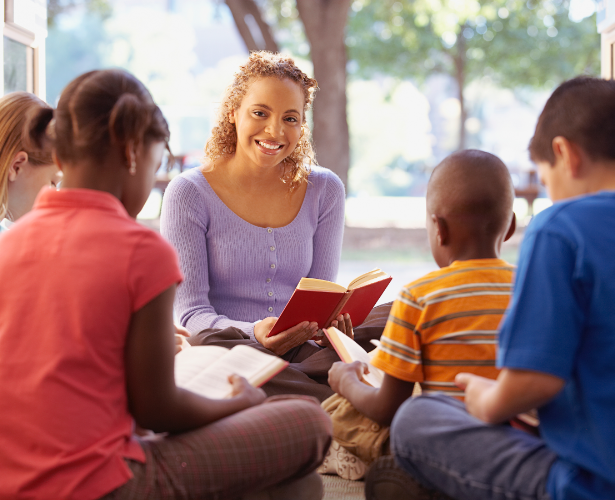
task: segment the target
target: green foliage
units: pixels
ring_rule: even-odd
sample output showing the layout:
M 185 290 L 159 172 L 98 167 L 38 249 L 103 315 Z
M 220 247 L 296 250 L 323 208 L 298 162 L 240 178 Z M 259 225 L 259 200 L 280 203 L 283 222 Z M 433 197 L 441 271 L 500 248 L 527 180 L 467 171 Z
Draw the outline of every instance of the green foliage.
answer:
M 487 76 L 496 84 L 506 87 L 528 86 L 550 88 L 562 81 L 582 73 L 595 75 L 599 74 L 600 54 L 600 39 L 597 33 L 595 15 L 576 23 L 570 20 L 568 14 L 569 0 L 497 0 L 480 3 L 474 0 L 424 0 L 406 1 L 382 0 L 356 0 L 352 5 L 346 40 L 350 59 L 356 62 L 356 76 L 367 77 L 383 74 L 421 81 L 434 72 L 448 74 L 458 79 L 458 72 L 463 70 L 463 83 L 467 84 L 480 77 Z
M 421 82 L 434 73 L 447 74 L 457 79 L 459 69 L 463 71 L 464 86 L 478 78 L 487 76 L 497 85 L 512 88 L 519 87 L 550 88 L 564 80 L 579 74 L 599 75 L 600 69 L 600 38 L 597 33 L 595 15 L 576 23 L 568 18 L 569 0 L 494 0 L 490 2 L 471 0 L 355 0 L 350 10 L 346 41 L 350 63 L 351 76 L 361 78 L 385 75 Z M 260 0 L 260 4 L 281 45 L 296 54 L 304 56 L 309 53 L 294 0 Z

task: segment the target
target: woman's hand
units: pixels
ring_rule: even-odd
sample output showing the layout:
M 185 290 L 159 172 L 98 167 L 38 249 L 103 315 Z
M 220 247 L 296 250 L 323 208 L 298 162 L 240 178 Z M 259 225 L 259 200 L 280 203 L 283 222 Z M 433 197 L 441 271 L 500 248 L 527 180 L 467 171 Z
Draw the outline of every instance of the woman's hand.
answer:
M 328 373 L 328 383 L 333 391 L 347 398 L 347 390 L 348 384 L 361 383 L 364 374 L 370 373 L 367 365 L 359 361 L 356 361 L 351 363 L 337 362 L 334 363 Z
M 261 404 L 266 398 L 266 394 L 262 389 L 254 387 L 243 377 L 233 374 L 228 379 L 231 384 L 233 389 L 231 397 L 243 400 L 246 404 L 245 408 L 247 408 Z
M 339 315 L 336 319 L 331 322 L 331 327 L 335 327 L 350 338 L 354 340 L 354 335 L 350 316 L 347 312 L 345 315 Z M 323 335 L 320 339 L 315 342 L 322 347 L 328 347 L 334 349 L 327 336 L 323 332 Z
M 274 317 L 268 317 L 257 323 L 254 328 L 254 333 L 256 340 L 269 350 L 280 357 L 293 348 L 301 345 L 314 336 L 318 328 L 318 324 L 314 322 L 309 322 L 305 321 L 287 330 L 268 338 L 267 335 L 272 329 L 278 318 Z

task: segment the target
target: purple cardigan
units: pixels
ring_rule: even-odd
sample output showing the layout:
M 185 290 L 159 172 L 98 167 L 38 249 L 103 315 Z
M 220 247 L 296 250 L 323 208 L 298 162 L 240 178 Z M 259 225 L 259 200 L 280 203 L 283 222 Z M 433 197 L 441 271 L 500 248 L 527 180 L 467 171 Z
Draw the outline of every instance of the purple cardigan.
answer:
M 177 250 L 185 280 L 178 288 L 174 312 L 181 322 L 193 335 L 207 328 L 238 327 L 254 338 L 254 323 L 268 316 L 279 316 L 301 278 L 306 277 L 335 280 L 339 265 L 344 223 L 345 192 L 343 184 L 335 174 L 326 168 L 313 166 L 303 203 L 297 216 L 290 224 L 279 228 L 261 228 L 248 223 L 229 209 L 215 193 L 198 168 L 190 170 L 173 179 L 164 195 L 161 219 L 161 233 Z

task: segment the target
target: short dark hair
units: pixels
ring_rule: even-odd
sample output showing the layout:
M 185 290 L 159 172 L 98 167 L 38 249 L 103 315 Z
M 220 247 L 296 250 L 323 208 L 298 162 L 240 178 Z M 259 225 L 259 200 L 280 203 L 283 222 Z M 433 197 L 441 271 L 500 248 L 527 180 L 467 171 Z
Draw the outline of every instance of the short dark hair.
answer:
M 556 162 L 551 143 L 555 137 L 562 136 L 578 146 L 593 159 L 615 159 L 615 81 L 583 76 L 565 82 L 556 89 L 548 100 L 538 120 L 534 136 L 531 140 L 529 146 L 530 158 L 535 162 L 547 161 L 551 166 Z
M 145 87 L 136 77 L 121 69 L 109 69 L 88 72 L 76 78 L 63 90 L 56 111 L 46 107 L 32 117 L 28 125 L 31 141 L 40 146 L 49 141 L 53 146 L 60 161 L 73 162 L 79 159 L 95 159 L 105 157 L 110 147 L 125 146 L 130 140 L 136 144 L 149 142 L 153 140 L 168 142 L 170 134 L 167 123 L 160 110 Z

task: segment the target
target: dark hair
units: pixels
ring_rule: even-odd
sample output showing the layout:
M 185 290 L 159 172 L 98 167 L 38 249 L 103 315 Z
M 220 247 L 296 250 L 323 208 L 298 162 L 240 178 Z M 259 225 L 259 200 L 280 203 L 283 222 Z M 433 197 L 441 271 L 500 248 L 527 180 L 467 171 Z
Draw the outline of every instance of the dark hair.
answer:
M 548 100 L 538 120 L 534 136 L 531 140 L 529 146 L 530 158 L 535 162 L 546 161 L 552 165 L 556 162 L 551 143 L 555 137 L 562 136 L 578 146 L 593 159 L 615 159 L 615 81 L 582 76 L 563 83 L 556 89 Z
M 50 141 L 60 161 L 70 163 L 78 160 L 104 158 L 111 147 L 123 147 L 132 140 L 136 145 L 153 141 L 164 141 L 168 143 L 169 135 L 168 125 L 160 110 L 143 84 L 131 74 L 123 70 L 113 69 L 91 71 L 78 77 L 68 84 L 61 94 L 56 110 L 42 109 L 31 117 L 28 124 L 30 141 L 40 147 Z

